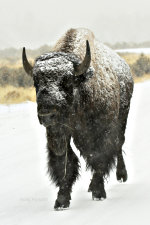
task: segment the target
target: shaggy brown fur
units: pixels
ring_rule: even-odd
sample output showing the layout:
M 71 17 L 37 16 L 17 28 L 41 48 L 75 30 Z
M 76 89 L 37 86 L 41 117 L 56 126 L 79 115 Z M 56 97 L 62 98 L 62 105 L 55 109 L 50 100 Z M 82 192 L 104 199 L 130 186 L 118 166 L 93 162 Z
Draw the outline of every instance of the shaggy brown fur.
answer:
M 115 164 L 115 160 L 117 157 L 117 179 L 127 181 L 127 173 L 122 154 L 122 146 L 125 140 L 124 136 L 131 98 L 133 90 L 133 80 L 128 65 L 113 51 L 96 40 L 92 32 L 86 29 L 79 29 L 70 29 L 55 45 L 52 52 L 43 55 L 37 58 L 32 72 L 37 94 L 38 115 L 40 123 L 44 125 L 47 131 L 48 167 L 50 173 L 53 180 L 59 188 L 58 196 L 55 205 L 55 209 L 64 208 L 68 207 L 70 203 L 72 186 L 78 176 L 79 163 L 77 157 L 70 147 L 70 140 L 72 136 L 76 146 L 86 161 L 88 166 L 93 172 L 93 177 L 88 190 L 91 191 L 93 199 L 99 199 L 106 198 L 106 193 L 104 187 L 104 177 L 109 174 L 110 170 Z M 91 62 L 90 66 L 84 74 L 76 76 L 74 69 L 84 58 L 86 49 L 86 40 L 89 41 L 91 52 Z M 26 69 L 31 67 L 28 64 Z

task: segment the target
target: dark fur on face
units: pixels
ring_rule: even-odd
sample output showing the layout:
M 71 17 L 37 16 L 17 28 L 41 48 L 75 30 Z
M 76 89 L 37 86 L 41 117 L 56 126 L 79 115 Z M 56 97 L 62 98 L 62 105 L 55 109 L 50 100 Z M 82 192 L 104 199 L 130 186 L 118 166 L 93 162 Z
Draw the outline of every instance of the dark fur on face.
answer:
M 58 52 L 50 53 L 41 56 L 37 58 L 35 64 L 33 72 L 34 86 L 35 84 L 37 98 L 38 112 L 39 119 L 42 124 L 47 127 L 55 123 L 59 123 L 67 122 L 64 120 L 68 120 L 68 117 L 71 113 L 74 97 L 74 89 L 79 87 L 81 83 L 86 82 L 93 74 L 92 68 L 89 68 L 86 74 L 83 74 L 78 77 L 74 75 L 74 65 L 78 65 L 80 62 L 79 58 L 73 54 L 69 54 Z
M 89 191 L 92 191 L 92 199 L 99 199 L 106 198 L 106 194 L 104 186 L 104 179 L 109 173 L 115 164 L 117 158 L 117 171 L 116 175 L 118 180 L 127 181 L 127 173 L 122 153 L 122 146 L 125 140 L 125 131 L 127 120 L 133 89 L 133 79 L 128 65 L 117 54 L 107 47 L 95 40 L 93 33 L 86 29 L 70 29 L 56 44 L 52 52 L 42 55 L 36 59 L 33 71 L 24 54 L 24 66 L 26 71 L 33 76 L 37 97 L 37 110 L 40 123 L 46 127 L 47 135 L 48 163 L 48 171 L 59 190 L 56 202 L 54 207 L 56 209 L 69 207 L 71 196 L 72 186 L 76 180 L 79 174 L 79 162 L 77 157 L 70 146 L 70 139 L 72 137 L 76 146 L 86 161 L 87 167 L 91 169 L 93 173 L 93 177 L 89 186 Z M 89 63 L 88 60 L 83 61 L 86 47 L 86 40 L 90 42 L 91 64 L 82 75 L 78 70 L 78 77 L 75 72 L 75 68 L 78 68 L 82 61 Z

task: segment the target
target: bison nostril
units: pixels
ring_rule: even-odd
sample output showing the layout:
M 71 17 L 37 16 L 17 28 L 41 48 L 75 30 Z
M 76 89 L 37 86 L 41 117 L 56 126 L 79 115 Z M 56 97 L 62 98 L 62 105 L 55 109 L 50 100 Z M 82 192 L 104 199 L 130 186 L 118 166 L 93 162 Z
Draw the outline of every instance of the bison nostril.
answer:
M 51 114 L 50 117 L 50 118 L 54 118 L 55 116 L 55 114 Z

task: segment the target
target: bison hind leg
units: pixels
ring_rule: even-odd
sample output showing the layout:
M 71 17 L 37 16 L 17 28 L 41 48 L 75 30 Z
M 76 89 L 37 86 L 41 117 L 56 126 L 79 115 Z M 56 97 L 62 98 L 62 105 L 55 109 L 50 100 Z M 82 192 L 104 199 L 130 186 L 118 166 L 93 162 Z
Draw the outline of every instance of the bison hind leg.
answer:
M 117 157 L 117 166 L 116 177 L 118 181 L 123 181 L 123 182 L 127 181 L 127 179 L 128 177 L 126 168 L 123 156 L 122 147 L 125 141 L 125 133 L 127 121 L 128 113 L 129 109 L 129 105 L 126 109 L 122 110 L 120 110 L 119 118 L 118 131 L 119 129 L 118 136 L 118 140 Z
M 126 168 L 122 153 L 122 150 L 120 146 L 120 151 L 118 152 L 117 159 L 117 164 L 116 177 L 118 181 L 123 182 L 121 181 L 126 182 L 128 177 Z
M 92 179 L 90 184 L 89 187 L 88 192 L 92 192 L 92 199 L 95 200 L 102 200 L 106 198 L 106 194 L 104 186 L 104 180 L 102 175 L 98 173 L 95 172 Z
M 116 175 L 118 181 L 123 182 L 121 181 L 126 182 L 128 177 L 126 167 L 125 169 L 125 164 L 123 163 L 119 164 L 118 162 L 117 166 L 117 170 Z
M 95 158 L 96 159 L 92 158 L 91 160 L 88 160 L 88 164 L 90 168 L 94 171 L 92 179 L 88 189 L 88 192 L 92 192 L 92 199 L 95 200 L 102 200 L 106 198 L 106 194 L 105 190 L 104 183 L 105 178 L 109 175 L 110 170 L 115 166 L 115 161 L 116 155 L 113 153 L 110 158 L 106 155 L 100 154 L 100 156 Z
M 106 194 L 104 186 L 104 179 L 109 176 L 110 171 L 115 167 L 117 154 L 116 145 L 116 132 L 107 132 L 103 134 L 103 138 L 99 139 L 96 140 L 99 142 L 95 143 L 95 149 L 85 157 L 88 165 L 91 169 L 94 172 L 93 177 L 89 186 L 89 190 L 87 190 L 92 192 L 92 198 L 97 200 L 97 199 L 101 200 L 106 198 Z

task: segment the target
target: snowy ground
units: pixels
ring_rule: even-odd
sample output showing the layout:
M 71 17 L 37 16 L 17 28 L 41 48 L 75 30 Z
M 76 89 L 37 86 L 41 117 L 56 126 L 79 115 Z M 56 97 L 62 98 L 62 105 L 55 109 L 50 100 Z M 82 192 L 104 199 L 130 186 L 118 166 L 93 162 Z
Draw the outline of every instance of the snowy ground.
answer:
M 76 183 L 73 190 L 71 205 L 70 210 L 60 211 L 54 211 L 53 207 L 57 191 L 46 174 L 46 148 L 45 129 L 39 125 L 36 115 L 36 104 L 28 102 L 23 104 L 8 106 L 4 106 L 0 105 L 0 145 L 1 147 L 0 156 L 0 224 L 3 225 L 56 225 L 60 224 L 65 225 L 100 225 L 150 225 L 150 158 L 150 132 L 149 128 L 150 114 L 150 81 L 144 83 L 136 84 L 132 101 L 126 134 L 126 141 L 124 148 L 126 153 L 125 157 L 129 178 L 126 183 L 118 183 L 115 178 L 115 170 L 106 183 L 107 199 L 104 201 L 92 201 L 91 194 L 87 192 L 88 185 L 90 181 L 91 176 L 90 172 L 85 171 L 85 165 L 83 159 L 81 159 L 82 169 L 80 178 Z M 75 151 L 78 153 L 74 146 Z
M 121 53 L 131 53 L 142 54 L 140 53 L 146 54 L 150 54 L 150 48 L 131 48 L 129 49 L 120 49 L 116 50 L 116 52 Z

